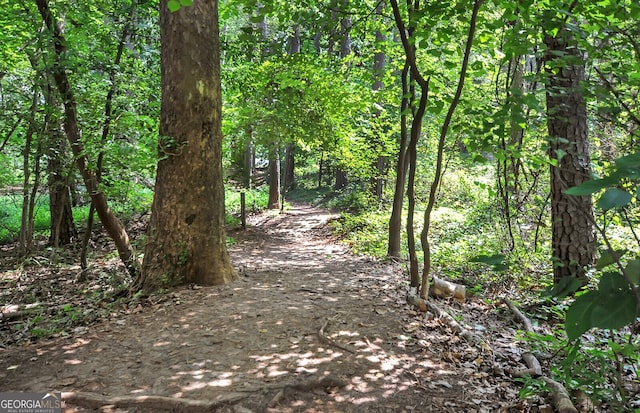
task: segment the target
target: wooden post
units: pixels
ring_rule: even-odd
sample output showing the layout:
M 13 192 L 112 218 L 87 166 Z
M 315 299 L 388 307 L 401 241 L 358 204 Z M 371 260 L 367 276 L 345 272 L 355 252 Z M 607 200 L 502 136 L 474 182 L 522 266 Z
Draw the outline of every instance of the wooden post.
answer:
M 246 229 L 246 210 L 245 197 L 245 193 L 244 191 L 240 193 L 241 209 L 241 221 L 242 229 Z

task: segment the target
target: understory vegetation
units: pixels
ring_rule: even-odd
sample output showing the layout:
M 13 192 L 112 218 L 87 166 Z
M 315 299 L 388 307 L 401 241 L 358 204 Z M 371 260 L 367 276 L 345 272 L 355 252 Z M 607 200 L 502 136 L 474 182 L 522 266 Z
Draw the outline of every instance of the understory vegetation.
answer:
M 202 60 L 218 64 L 203 76 L 213 84 L 162 75 L 168 63 L 182 64 L 161 56 L 161 36 L 178 32 L 160 26 L 157 3 L 132 1 L 36 2 L 2 2 L 0 51 L 0 291 L 2 311 L 27 316 L 14 325 L 21 333 L 16 342 L 70 334 L 147 294 L 169 294 L 172 287 L 193 283 L 186 273 L 206 273 L 198 264 L 205 257 L 225 268 L 227 277 L 218 277 L 208 264 L 208 286 L 236 279 L 224 247 L 223 225 L 229 246 L 245 215 L 272 209 L 274 216 L 295 203 L 315 204 L 341 214 L 331 224 L 334 235 L 355 253 L 401 263 L 409 298 L 425 313 L 431 285 L 440 279 L 465 288 L 468 297 L 498 313 L 511 303 L 533 327 L 519 329 L 514 343 L 537 357 L 543 369 L 521 377 L 523 398 L 533 397 L 561 382 L 575 400 L 585 394 L 593 411 L 640 412 L 640 25 L 640 6 L 636 0 L 603 0 L 596 2 L 465 0 L 445 2 L 347 0 L 291 1 L 226 0 L 207 2 L 161 0 L 161 11 L 174 18 L 198 18 L 195 7 L 216 5 L 207 11 L 220 20 L 209 44 L 179 48 L 210 53 Z M 193 97 L 203 98 L 207 109 L 188 107 L 196 125 L 170 130 L 188 115 L 172 112 L 178 97 L 193 105 Z M 47 309 L 35 308 L 66 288 L 79 297 Z M 156 216 L 164 211 L 165 239 L 159 239 Z M 222 244 L 206 252 L 194 248 L 212 245 L 197 236 Z M 169 91 L 176 93 L 171 104 L 163 101 Z M 465 323 L 463 309 L 452 319 Z M 186 28 L 201 26 L 180 20 Z

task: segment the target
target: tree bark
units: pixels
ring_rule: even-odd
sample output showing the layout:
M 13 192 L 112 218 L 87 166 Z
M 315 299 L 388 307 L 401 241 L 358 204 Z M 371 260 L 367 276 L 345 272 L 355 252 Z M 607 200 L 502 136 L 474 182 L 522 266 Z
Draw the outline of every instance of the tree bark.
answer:
M 409 64 L 406 60 L 401 74 L 402 92 L 401 106 L 400 109 L 401 125 L 398 154 L 398 158 L 396 168 L 396 178 L 394 195 L 391 214 L 389 222 L 388 245 L 387 257 L 401 258 L 402 211 L 405 189 L 406 177 L 408 168 L 407 153 L 408 132 L 407 123 L 407 112 L 410 108 L 409 93 Z
M 284 190 L 286 191 L 295 188 L 295 145 L 292 143 L 287 143 L 285 146 L 285 164 L 284 173 L 285 175 L 284 180 L 286 184 Z
M 255 168 L 255 146 L 253 142 L 253 125 L 248 125 L 245 130 L 245 138 L 243 154 L 243 178 L 244 184 L 246 188 L 252 188 L 253 179 Z
M 65 170 L 65 158 L 66 148 L 64 137 L 60 134 L 56 125 L 51 125 L 48 131 L 49 136 L 48 177 L 49 203 L 50 215 L 50 233 L 49 244 L 55 248 L 70 244 L 73 237 L 78 234 L 74 225 L 72 210 L 68 175 Z
M 470 21 L 469 31 L 467 36 L 463 60 L 461 65 L 457 88 L 448 110 L 442 126 L 438 142 L 434 177 L 430 187 L 429 197 L 424 214 L 424 223 L 421 235 L 421 240 L 423 249 L 424 265 L 422 275 L 421 289 L 420 294 L 421 298 L 426 298 L 429 287 L 429 280 L 431 269 L 431 252 L 429 240 L 429 234 L 431 222 L 431 214 L 435 204 L 437 192 L 443 174 L 444 154 L 444 148 L 448 131 L 453 115 L 461 97 L 463 89 L 475 33 L 478 14 L 484 0 L 475 0 Z
M 284 206 L 284 196 L 288 190 L 295 188 L 295 142 L 287 142 L 285 145 L 285 153 L 284 182 L 282 202 L 282 209 Z M 298 54 L 301 52 L 301 39 L 300 26 L 296 24 L 292 27 L 291 34 L 289 38 L 289 47 L 288 51 L 289 55 Z
M 217 0 L 196 2 L 173 13 L 168 10 L 168 0 L 161 0 L 160 6 L 161 54 L 161 87 L 162 91 L 159 152 L 154 199 L 152 205 L 149 239 L 146 246 L 141 277 L 134 286 L 148 293 L 162 287 L 190 283 L 205 285 L 227 284 L 236 278 L 226 247 L 223 179 L 222 168 L 221 96 L 218 21 L 218 4 Z
M 569 31 L 562 28 L 555 37 L 548 35 L 544 39 L 548 49 L 546 59 L 548 78 L 548 84 L 546 88 L 547 118 L 549 137 L 549 155 L 553 162 L 550 168 L 551 180 L 552 258 L 554 262 L 554 283 L 565 277 L 579 277 L 586 283 L 585 270 L 594 263 L 595 251 L 595 233 L 593 225 L 593 208 L 591 196 L 570 196 L 563 193 L 567 189 L 590 179 L 590 155 L 588 137 L 587 112 L 581 84 L 585 79 L 584 55 L 575 44 Z
M 410 281 L 412 287 L 416 288 L 420 287 L 420 282 L 414 224 L 415 208 L 415 179 L 417 167 L 417 144 L 421 135 L 422 125 L 422 121 L 428 100 L 429 88 L 429 80 L 419 79 L 418 84 L 421 90 L 420 98 L 418 106 L 413 114 L 413 118 L 411 126 L 410 139 L 409 146 L 407 152 L 407 161 L 409 165 L 407 190 L 408 202 L 407 225 L 407 236 L 408 240 Z M 412 90 L 411 94 L 415 99 L 415 88 L 411 88 Z
M 65 59 L 66 53 L 65 39 L 58 24 L 55 22 L 47 0 L 35 0 L 36 4 L 44 22 L 53 39 L 55 55 L 55 63 L 53 67 L 53 75 L 64 104 L 64 128 L 76 161 L 77 166 L 82 176 L 89 195 L 96 206 L 96 210 L 105 229 L 115 243 L 120 258 L 130 274 L 134 278 L 139 275 L 139 263 L 135 252 L 130 242 L 124 226 L 110 210 L 104 193 L 99 190 L 97 178 L 89 168 L 88 160 L 81 140 L 81 136 L 77 118 L 77 104 L 66 73 Z
M 405 67 L 408 67 L 410 100 L 409 105 L 412 111 L 412 119 L 409 144 L 407 150 L 408 176 L 407 189 L 408 205 L 407 222 L 406 226 L 409 257 L 410 282 L 412 287 L 416 288 L 420 287 L 420 282 L 414 225 L 415 203 L 415 179 L 417 164 L 417 144 L 421 134 L 422 122 L 428 100 L 429 88 L 429 79 L 425 79 L 421 74 L 416 61 L 416 44 L 410 41 L 415 31 L 416 23 L 412 17 L 419 11 L 417 2 L 408 4 L 412 8 L 409 12 L 410 20 L 406 26 L 401 16 L 397 0 L 391 0 L 394 18 L 399 31 L 406 59 Z M 414 82 L 420 87 L 420 98 L 417 108 L 415 105 L 416 93 Z
M 280 201 L 281 193 L 280 189 L 281 181 L 279 143 L 274 141 L 269 147 L 269 190 L 268 209 L 280 209 Z

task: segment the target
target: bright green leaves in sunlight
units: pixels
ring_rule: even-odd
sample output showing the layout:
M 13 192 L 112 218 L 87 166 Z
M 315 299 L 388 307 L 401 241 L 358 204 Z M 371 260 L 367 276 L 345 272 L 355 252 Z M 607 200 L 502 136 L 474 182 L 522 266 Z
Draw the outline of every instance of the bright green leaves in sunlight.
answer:
M 171 12 L 175 12 L 179 10 L 182 7 L 187 7 L 192 5 L 192 0 L 169 0 L 167 6 Z
M 640 258 L 627 261 L 624 267 L 624 272 L 608 271 L 602 273 L 597 290 L 589 291 L 577 297 L 567 311 L 565 329 L 570 340 L 576 339 L 591 328 L 597 328 L 614 330 L 622 328 L 634 321 L 636 314 L 636 307 L 637 299 L 633 289 L 640 287 Z M 581 287 L 579 278 L 566 277 L 550 291 L 551 295 L 561 298 L 574 293 Z M 619 261 L 628 251 L 624 250 L 614 251 L 607 250 L 603 252 L 596 265 L 596 270 L 602 270 L 610 266 L 615 269 Z
M 547 288 L 542 295 L 545 296 L 550 296 L 562 299 L 574 293 L 579 290 L 582 286 L 582 280 L 578 278 L 574 277 L 565 277 L 558 280 L 560 281 L 556 283 L 551 287 Z
M 590 291 L 576 298 L 567 311 L 565 328 L 569 339 L 574 341 L 591 328 L 596 327 L 604 329 L 619 329 L 633 322 L 635 317 L 636 298 L 626 279 L 618 272 L 605 272 L 600 279 L 598 290 Z
M 633 200 L 633 191 L 638 198 L 640 190 L 637 181 L 640 177 L 640 153 L 630 154 L 617 159 L 614 164 L 612 172 L 606 177 L 587 181 L 575 187 L 570 188 L 565 191 L 566 194 L 578 196 L 585 195 L 590 195 L 605 190 L 598 200 L 596 205 L 603 211 L 622 208 L 630 204 Z
M 601 273 L 597 290 L 587 292 L 577 297 L 567 311 L 565 329 L 570 340 L 577 339 L 590 328 L 619 329 L 633 322 L 637 314 L 638 298 L 637 291 L 640 286 L 640 258 L 621 260 L 629 251 L 625 249 L 615 250 L 607 249 L 601 255 L 596 264 L 595 268 L 598 272 L 611 268 Z M 638 198 L 638 181 L 640 177 L 640 153 L 634 153 L 616 159 L 608 174 L 602 178 L 590 180 L 567 190 L 567 194 L 577 196 L 586 196 L 602 192 L 596 203 L 597 207 L 603 211 L 619 211 L 633 204 Z
M 509 268 L 505 261 L 505 256 L 502 254 L 495 254 L 490 256 L 482 254 L 484 255 L 478 255 L 469 260 L 472 262 L 482 263 L 490 266 L 493 271 L 500 272 L 507 270 Z

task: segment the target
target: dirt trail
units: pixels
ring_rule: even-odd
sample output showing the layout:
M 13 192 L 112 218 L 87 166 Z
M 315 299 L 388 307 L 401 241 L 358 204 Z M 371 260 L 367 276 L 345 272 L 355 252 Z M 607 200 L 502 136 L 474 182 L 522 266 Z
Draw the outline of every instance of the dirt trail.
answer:
M 224 287 L 186 288 L 166 294 L 161 301 L 114 314 L 110 319 L 90 327 L 85 334 L 0 351 L 0 390 L 29 391 L 58 391 L 126 398 L 112 400 L 118 407 L 90 410 L 88 401 L 76 400 L 65 411 L 160 412 L 164 398 L 132 403 L 131 396 L 151 395 L 212 402 L 229 402 L 218 407 L 166 406 L 174 411 L 298 412 L 471 412 L 526 411 L 510 378 L 495 369 L 495 355 L 482 353 L 463 342 L 436 321 L 427 322 L 404 302 L 406 287 L 399 266 L 352 255 L 332 238 L 326 222 L 336 217 L 326 211 L 299 204 L 282 215 L 263 214 L 250 218 L 248 230 L 229 233 L 235 241 L 229 251 L 241 277 L 237 282 Z M 484 325 L 480 331 L 488 336 L 500 327 L 487 319 L 486 309 L 465 303 L 465 314 L 475 312 Z

